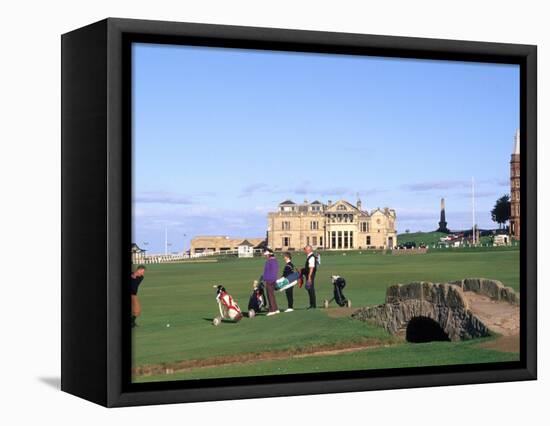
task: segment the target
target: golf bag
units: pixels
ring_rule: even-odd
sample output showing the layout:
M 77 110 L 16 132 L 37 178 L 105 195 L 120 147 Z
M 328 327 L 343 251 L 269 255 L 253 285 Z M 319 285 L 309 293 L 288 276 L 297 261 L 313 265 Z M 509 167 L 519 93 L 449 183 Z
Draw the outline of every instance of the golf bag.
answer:
M 325 299 L 324 303 L 324 307 L 328 308 L 329 304 L 334 300 L 340 307 L 351 307 L 351 300 L 347 299 L 344 294 L 343 290 L 346 285 L 346 282 L 344 278 L 336 275 L 333 275 L 331 278 L 334 289 L 333 292 L 334 297 L 330 301 Z
M 214 325 L 218 325 L 222 319 L 231 320 L 237 322 L 241 320 L 243 316 L 240 308 L 234 299 L 228 294 L 226 290 L 222 285 L 214 286 L 216 289 L 216 299 L 219 308 L 220 316 L 213 320 Z
M 334 299 L 338 305 L 342 307 L 347 305 L 347 300 L 343 292 L 344 287 L 346 286 L 346 282 L 344 278 L 339 276 L 334 276 L 332 277 L 332 281 L 334 288 Z
M 300 277 L 300 273 L 298 272 L 293 272 L 287 277 L 283 277 L 278 279 L 275 284 L 275 288 L 276 290 L 281 292 L 297 284 Z
M 267 309 L 267 298 L 265 292 L 265 285 L 263 280 L 255 280 L 254 283 L 253 291 L 249 299 L 248 307 L 249 315 L 250 317 L 251 310 L 255 314 L 259 313 L 263 309 Z

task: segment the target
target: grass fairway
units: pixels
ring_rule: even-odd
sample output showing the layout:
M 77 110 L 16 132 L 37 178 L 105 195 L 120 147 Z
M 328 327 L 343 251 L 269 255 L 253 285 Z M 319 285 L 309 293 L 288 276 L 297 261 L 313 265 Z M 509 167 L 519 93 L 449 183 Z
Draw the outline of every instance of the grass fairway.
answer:
M 157 376 L 135 376 L 136 381 L 167 380 L 231 376 L 359 369 L 494 361 L 516 359 L 517 355 L 479 348 L 476 342 L 413 344 L 399 342 L 383 330 L 351 319 L 346 315 L 333 315 L 335 309 L 306 311 L 308 293 L 303 289 L 295 288 L 295 312 L 268 318 L 264 316 L 243 320 L 238 324 L 224 323 L 218 327 L 211 326 L 211 319 L 218 313 L 212 285 L 222 283 L 245 310 L 247 305 L 253 280 L 261 274 L 264 260 L 260 258 L 248 259 L 226 258 L 214 263 L 189 263 L 150 265 L 139 294 L 144 310 L 133 333 L 133 366 L 139 367 L 180 362 L 237 357 L 244 354 L 288 353 L 288 359 L 260 360 L 256 362 L 235 363 L 214 367 L 190 368 L 181 373 Z M 519 250 L 511 248 L 480 250 L 442 250 L 423 255 L 395 256 L 369 252 L 324 253 L 316 282 L 318 305 L 332 296 L 331 274 L 343 275 L 349 283 L 344 292 L 355 307 L 383 303 L 387 285 L 421 280 L 440 282 L 470 277 L 483 277 L 497 279 L 519 291 Z M 324 356 L 295 357 L 296 353 L 314 347 L 329 348 L 333 346 L 365 343 L 384 346 L 350 353 L 328 354 Z M 285 293 L 276 293 L 280 307 L 286 308 Z M 304 255 L 295 255 L 295 264 L 301 266 L 304 262 Z

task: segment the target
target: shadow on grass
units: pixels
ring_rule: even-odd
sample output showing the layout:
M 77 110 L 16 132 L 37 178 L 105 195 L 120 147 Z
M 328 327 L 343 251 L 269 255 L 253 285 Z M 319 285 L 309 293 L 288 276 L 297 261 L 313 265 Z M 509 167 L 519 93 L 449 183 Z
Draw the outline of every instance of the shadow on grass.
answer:
M 221 322 L 223 323 L 234 324 L 238 324 L 234 321 L 226 319 L 222 319 Z M 214 317 L 208 318 L 203 317 L 202 319 L 204 320 L 212 323 L 214 319 Z

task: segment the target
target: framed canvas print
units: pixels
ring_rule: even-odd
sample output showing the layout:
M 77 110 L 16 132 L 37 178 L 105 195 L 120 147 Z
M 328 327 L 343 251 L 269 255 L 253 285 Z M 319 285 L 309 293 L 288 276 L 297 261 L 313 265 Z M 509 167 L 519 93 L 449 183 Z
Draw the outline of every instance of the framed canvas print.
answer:
M 109 18 L 62 36 L 62 390 L 106 406 L 119 406 L 536 379 L 536 46 L 118 19 Z

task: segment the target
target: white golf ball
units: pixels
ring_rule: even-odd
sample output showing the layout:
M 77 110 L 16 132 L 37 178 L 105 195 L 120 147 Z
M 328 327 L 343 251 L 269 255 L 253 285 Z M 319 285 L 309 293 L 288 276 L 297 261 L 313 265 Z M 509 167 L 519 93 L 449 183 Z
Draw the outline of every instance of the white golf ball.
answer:
M 170 326 L 169 322 L 167 325 L 166 323 L 166 327 L 169 328 Z

